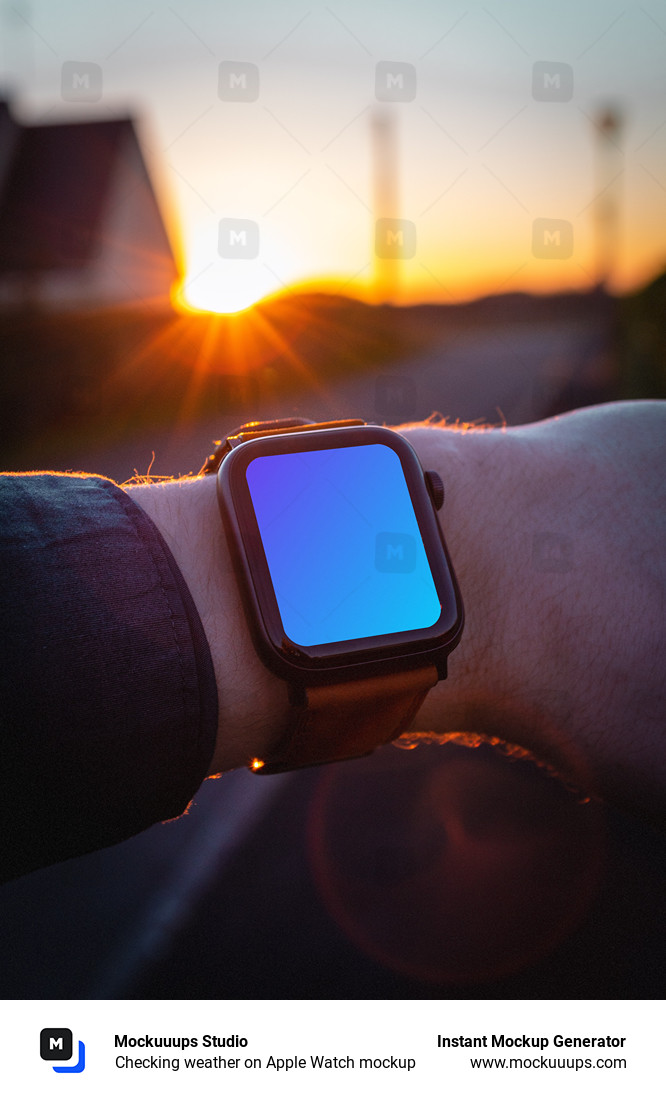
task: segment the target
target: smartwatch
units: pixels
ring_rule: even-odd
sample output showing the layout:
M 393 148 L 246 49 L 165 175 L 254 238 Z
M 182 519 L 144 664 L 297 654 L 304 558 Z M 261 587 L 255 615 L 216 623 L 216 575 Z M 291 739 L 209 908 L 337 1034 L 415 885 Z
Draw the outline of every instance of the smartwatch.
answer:
M 397 432 L 358 420 L 321 423 L 292 419 L 247 423 L 229 435 L 208 458 L 200 473 L 217 475 L 217 495 L 224 528 L 255 648 L 266 665 L 289 685 L 289 719 L 265 759 L 248 762 L 257 775 L 362 756 L 399 736 L 412 720 L 431 687 L 446 676 L 448 655 L 460 640 L 464 618 L 462 600 L 437 515 L 445 494 L 439 474 L 424 471 L 412 446 Z

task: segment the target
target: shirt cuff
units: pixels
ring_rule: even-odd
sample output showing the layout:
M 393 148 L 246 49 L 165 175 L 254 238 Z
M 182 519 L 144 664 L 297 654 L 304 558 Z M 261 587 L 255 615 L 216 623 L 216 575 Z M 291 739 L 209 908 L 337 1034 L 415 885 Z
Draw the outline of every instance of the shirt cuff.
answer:
M 0 542 L 0 596 L 3 620 L 0 661 L 4 772 L 1 781 L 2 873 L 7 877 L 126 839 L 154 823 L 182 813 L 208 771 L 217 732 L 217 691 L 209 647 L 196 607 L 171 553 L 151 519 L 114 482 L 98 477 L 43 474 L 0 476 L 3 521 Z

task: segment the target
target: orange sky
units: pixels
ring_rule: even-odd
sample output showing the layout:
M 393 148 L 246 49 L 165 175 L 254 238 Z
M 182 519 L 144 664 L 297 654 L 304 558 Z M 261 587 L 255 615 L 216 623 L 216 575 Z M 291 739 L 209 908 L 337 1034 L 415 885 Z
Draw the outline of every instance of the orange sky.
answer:
M 546 291 L 591 285 L 601 273 L 598 229 L 600 215 L 616 226 L 610 285 L 621 291 L 638 285 L 666 266 L 666 21 L 643 5 L 615 13 L 599 0 L 563 0 L 555 7 L 528 6 L 518 0 L 458 11 L 429 0 L 334 5 L 310 10 L 252 0 L 229 11 L 204 0 L 155 0 L 145 12 L 126 0 L 114 4 L 69 0 L 52 5 L 34 2 L 28 23 L 5 12 L 3 82 L 18 89 L 16 106 L 21 118 L 103 117 L 129 111 L 140 118 L 141 139 L 185 269 L 184 296 L 195 306 L 231 311 L 302 280 L 333 286 L 349 294 L 400 301 L 447 301 L 510 290 Z M 98 65 L 104 85 L 96 102 L 62 101 L 61 67 L 69 57 Z M 414 256 L 377 262 L 374 223 L 386 216 L 410 223 Z M 232 226 L 232 240 L 250 224 L 246 255 L 221 256 L 220 226 Z M 602 108 L 617 107 L 622 126 L 602 140 L 594 127 Z M 373 121 L 382 113 L 393 138 L 378 149 L 373 142 Z M 616 221 L 608 220 L 608 203 L 618 211 Z

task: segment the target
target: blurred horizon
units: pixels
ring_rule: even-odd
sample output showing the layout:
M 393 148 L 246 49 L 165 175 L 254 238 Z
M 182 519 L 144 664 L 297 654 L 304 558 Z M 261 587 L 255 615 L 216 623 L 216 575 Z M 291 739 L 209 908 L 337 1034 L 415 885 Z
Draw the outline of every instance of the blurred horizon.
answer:
M 65 0 L 17 2 L 0 5 L 2 40 L 0 86 L 22 124 L 133 116 L 183 278 L 182 296 L 191 308 L 232 312 L 288 288 L 340 293 L 366 301 L 402 304 L 457 302 L 510 291 L 545 294 L 605 285 L 614 293 L 625 293 L 646 284 L 666 267 L 666 122 L 663 105 L 666 100 L 666 13 L 661 6 L 610 8 L 596 0 L 539 11 L 518 0 L 473 9 L 418 0 L 410 5 L 340 4 L 312 9 L 260 0 L 224 11 L 208 0 L 106 5 Z M 232 241 L 250 225 L 252 242 L 245 255 L 224 256 L 221 223 L 231 225 Z M 399 245 L 387 259 L 377 255 L 376 222 L 385 217 L 400 224 L 390 239 Z M 93 82 L 67 92 L 62 72 L 74 62 Z

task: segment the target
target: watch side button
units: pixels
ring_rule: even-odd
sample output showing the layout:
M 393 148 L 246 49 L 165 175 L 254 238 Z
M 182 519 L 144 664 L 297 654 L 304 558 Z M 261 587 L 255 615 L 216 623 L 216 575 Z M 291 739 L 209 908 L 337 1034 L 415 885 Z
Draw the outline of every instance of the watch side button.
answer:
M 443 481 L 439 474 L 435 471 L 429 470 L 425 472 L 425 480 L 427 488 L 435 509 L 439 512 L 444 502 L 444 498 L 445 494 Z

